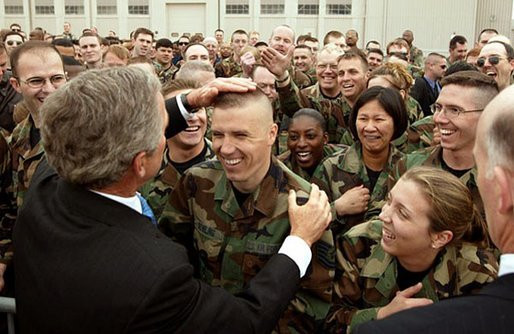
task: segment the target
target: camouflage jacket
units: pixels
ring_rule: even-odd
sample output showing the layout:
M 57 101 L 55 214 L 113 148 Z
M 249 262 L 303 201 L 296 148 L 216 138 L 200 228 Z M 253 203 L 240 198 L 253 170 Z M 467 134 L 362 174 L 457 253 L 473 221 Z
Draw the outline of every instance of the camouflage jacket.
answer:
M 423 68 L 424 64 L 423 53 L 420 49 L 413 45 L 412 45 L 410 49 L 410 57 L 409 62 L 414 65 L 420 68 Z
M 309 78 L 311 82 L 310 86 L 311 85 L 313 85 L 317 83 L 317 79 L 316 70 L 315 66 L 314 66 L 311 68 L 306 72 L 304 72 Z
M 216 77 L 232 77 L 241 73 L 242 73 L 242 69 L 239 63 L 234 60 L 233 56 L 223 59 L 223 60 L 215 66 L 215 73 Z
M 162 84 L 164 84 L 168 81 L 173 79 L 176 73 L 179 69 L 180 68 L 172 64 L 168 69 L 163 69 L 163 66 L 157 62 L 154 62 L 154 66 L 157 74 Z
M 30 136 L 31 130 L 34 126 L 32 118 L 29 116 L 16 126 L 11 136 L 9 143 L 12 155 L 13 175 L 13 187 L 17 203 L 17 207 L 21 208 L 25 194 L 28 189 L 31 179 L 44 155 L 43 147 L 40 140 L 34 147 L 31 147 L 30 140 Z
M 398 271 L 397 267 L 398 263 L 397 259 L 385 252 L 381 245 L 382 229 L 382 222 L 378 220 L 373 220 L 354 227 L 337 241 L 337 260 L 334 304 L 327 319 L 327 324 L 332 332 L 343 332 L 345 325 L 351 327 L 376 318 L 379 308 L 387 305 L 395 297 L 396 292 L 400 290 L 397 284 Z M 467 243 L 446 246 L 440 253 L 422 281 L 423 289 L 413 297 L 420 298 L 429 298 L 435 302 L 448 298 L 478 292 L 481 287 L 497 278 L 498 264 L 493 254 L 489 251 Z
M 433 145 L 433 132 L 435 125 L 433 118 L 433 114 L 425 117 L 418 121 L 411 124 L 407 130 L 408 144 L 407 148 L 406 153 L 410 153 L 423 148 L 429 147 Z
M 171 195 L 159 222 L 160 229 L 167 235 L 186 246 L 200 279 L 213 286 L 219 286 L 234 294 L 241 292 L 243 288 L 264 266 L 271 257 L 277 253 L 283 241 L 289 234 L 290 228 L 287 209 L 288 193 L 290 189 L 296 189 L 299 195 L 305 198 L 310 190 L 307 182 L 293 173 L 278 160 L 272 156 L 270 169 L 257 190 L 247 197 L 241 208 L 236 199 L 232 186 L 227 177 L 220 162 L 216 160 L 205 162 L 189 169 L 180 180 Z M 277 328 L 278 332 L 293 332 L 312 333 L 323 324 L 331 302 L 334 270 L 335 264 L 333 238 L 330 231 L 326 231 L 320 240 L 312 246 L 313 258 L 306 275 L 301 281 L 299 291 L 280 321 Z
M 293 158 L 289 150 L 276 157 L 281 161 L 291 170 L 295 173 L 300 176 L 307 181 L 311 182 L 312 175 L 309 175 L 309 173 L 297 164 L 296 159 Z M 348 149 L 348 146 L 339 144 L 326 144 L 323 148 L 323 159 L 327 158 L 335 153 Z
M 157 219 L 161 216 L 169 195 L 173 190 L 175 185 L 176 185 L 182 174 L 174 167 L 169 158 L 169 150 L 167 147 L 164 152 L 163 162 L 161 168 L 161 169 L 153 180 L 149 181 L 141 187 L 140 192 L 142 196 L 146 199 Z M 205 139 L 206 150 L 203 161 L 211 160 L 216 158 L 214 151 L 212 149 L 212 145 L 209 140 Z
M 422 149 L 406 155 L 400 160 L 397 163 L 394 167 L 388 181 L 388 189 L 392 189 L 397 180 L 409 169 L 415 166 L 431 166 L 443 169 L 442 154 L 442 149 L 440 145 L 436 145 L 425 149 Z M 477 172 L 476 167 L 474 167 L 459 178 L 468 188 L 471 192 L 474 204 L 481 214 L 485 220 L 485 213 L 482 200 L 479 193 L 477 183 Z
M 412 64 L 409 64 L 407 67 L 408 72 L 409 72 L 414 79 L 423 77 L 424 73 L 423 67 L 419 67 Z
M 7 263 L 12 257 L 12 234 L 13 228 L 16 218 L 16 202 L 12 187 L 12 165 L 9 147 L 4 135 L 3 130 L 0 130 L 0 262 Z
M 406 101 L 405 103 L 408 114 L 409 120 L 409 124 L 412 124 L 420 120 L 424 117 L 424 114 L 420 104 L 419 104 L 417 100 L 416 100 L 410 96 L 408 96 Z
M 320 186 L 320 188 L 326 192 L 330 202 L 333 202 L 341 196 L 347 191 L 357 186 L 363 185 L 370 190 L 370 198 L 367 211 L 359 214 L 341 216 L 337 215 L 335 208 L 333 206 L 332 217 L 335 219 L 331 227 L 333 232 L 336 237 L 344 233 L 353 226 L 361 223 L 379 214 L 385 202 L 385 197 L 387 193 L 387 184 L 390 173 L 395 163 L 404 155 L 391 145 L 388 161 L 380 175 L 373 189 L 371 187 L 366 167 L 363 161 L 361 142 L 355 142 L 349 149 L 325 159 L 315 172 L 311 180 Z
M 330 99 L 324 97 L 321 92 L 318 84 L 299 90 L 296 84 L 292 83 L 277 89 L 282 110 L 287 115 L 292 117 L 296 111 L 302 108 L 311 108 L 319 111 L 324 117 L 327 123 L 327 131 L 329 135 L 329 143 L 339 143 L 344 134 L 347 130 L 351 108 L 347 102 L 341 97 Z

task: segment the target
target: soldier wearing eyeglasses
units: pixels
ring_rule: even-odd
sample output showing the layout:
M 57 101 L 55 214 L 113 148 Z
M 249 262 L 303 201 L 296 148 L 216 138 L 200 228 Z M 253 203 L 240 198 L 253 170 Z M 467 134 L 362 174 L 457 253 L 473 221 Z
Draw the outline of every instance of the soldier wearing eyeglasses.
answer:
M 484 218 L 485 216 L 482 201 L 477 186 L 477 172 L 473 154 L 476 132 L 476 127 L 480 116 L 485 107 L 499 92 L 497 83 L 490 77 L 476 71 L 461 71 L 443 78 L 441 82 L 441 91 L 433 107 L 434 121 L 441 134 L 440 144 L 408 154 L 398 161 L 390 178 L 388 188 L 391 189 L 395 182 L 410 168 L 421 165 L 438 167 L 449 172 L 458 177 L 468 187 L 472 194 L 474 203 Z
M 511 76 L 514 69 L 514 50 L 511 45 L 505 43 L 500 41 L 489 41 L 481 50 L 477 61 L 477 65 L 482 72 L 483 73 L 493 78 L 497 83 L 500 90 L 503 90 L 511 84 Z

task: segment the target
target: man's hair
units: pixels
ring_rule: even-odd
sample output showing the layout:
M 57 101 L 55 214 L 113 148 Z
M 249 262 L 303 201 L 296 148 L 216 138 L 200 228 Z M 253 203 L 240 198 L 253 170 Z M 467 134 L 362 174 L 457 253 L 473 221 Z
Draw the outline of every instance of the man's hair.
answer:
M 484 33 L 488 32 L 498 34 L 500 33 L 495 29 L 493 28 L 486 28 L 482 30 L 481 30 L 478 36 L 478 42 L 480 42 L 481 36 Z
M 137 56 L 135 57 L 130 57 L 128 60 L 127 65 L 138 64 L 148 64 L 152 66 L 153 69 L 153 61 L 149 58 L 145 56 Z
M 99 189 L 119 181 L 131 165 L 134 157 L 140 152 L 153 152 L 157 147 L 162 135 L 163 121 L 159 111 L 156 95 L 161 88 L 157 77 L 141 69 L 132 67 L 118 67 L 99 70 L 90 70 L 75 78 L 48 97 L 41 108 L 42 120 L 41 132 L 43 145 L 49 164 L 54 167 L 61 177 L 71 183 L 94 189 Z
M 456 85 L 462 87 L 475 88 L 473 96 L 473 101 L 477 108 L 484 108 L 499 92 L 498 86 L 494 78 L 477 71 L 460 71 L 444 77 L 441 81 L 441 86 L 444 87 L 448 85 Z
M 357 38 L 358 38 L 358 34 L 357 30 L 353 29 L 350 29 L 346 31 L 346 35 L 347 34 L 350 32 L 354 32 Z
M 21 41 L 25 41 L 25 38 L 21 33 L 13 31 L 10 31 L 6 32 L 3 36 L 3 41 L 5 42 L 8 36 L 14 35 L 18 36 L 23 40 Z
M 264 46 L 268 47 L 268 44 L 267 43 L 263 41 L 261 41 L 257 42 L 254 46 L 255 48 L 256 46 L 256 48 L 260 46 Z
M 405 39 L 401 38 L 397 38 L 387 44 L 386 49 L 386 53 L 389 54 L 389 50 L 391 47 L 392 46 L 405 47 L 407 52 L 409 52 L 410 48 L 408 43 Z
M 319 49 L 317 54 L 319 55 L 322 53 L 335 54 L 338 56 L 344 54 L 344 50 L 334 43 L 327 43 L 329 44 L 325 44 L 321 49 Z
M 304 44 L 300 44 L 295 46 L 295 50 L 300 49 L 304 49 L 309 50 L 312 54 L 313 52 L 313 50 L 311 49 L 312 48 Z
M 460 35 L 456 35 L 450 40 L 449 45 L 449 49 L 452 50 L 456 48 L 457 47 L 457 43 L 459 44 L 463 44 L 467 43 L 467 39 L 464 36 Z
M 373 101 L 377 101 L 382 107 L 386 113 L 392 117 L 394 126 L 394 132 L 391 141 L 397 139 L 406 131 L 408 124 L 408 117 L 405 102 L 397 89 L 376 86 L 368 89 L 360 95 L 355 104 L 350 115 L 350 122 L 349 127 L 351 132 L 355 139 L 359 138 L 356 123 L 359 110 L 367 103 Z
M 193 80 L 185 79 L 176 79 L 172 80 L 168 80 L 162 87 L 161 90 L 162 96 L 166 96 L 171 93 L 177 91 L 195 89 L 200 87 L 200 85 L 197 81 Z
M 21 30 L 21 25 L 17 23 L 12 23 L 9 27 L 9 29 L 12 29 L 13 26 L 16 26 L 20 28 Z
M 198 33 L 196 34 L 195 34 L 190 38 L 190 42 L 193 43 L 202 43 L 204 38 L 203 35 L 204 34 Z
M 298 45 L 302 44 L 299 42 L 303 42 L 308 38 L 306 37 L 310 37 L 311 36 L 306 34 L 304 35 L 299 35 L 296 40 L 296 44 Z
M 213 73 L 215 72 L 213 66 L 205 63 L 201 61 L 196 60 L 194 61 L 190 61 L 185 63 L 181 66 L 179 71 L 175 74 L 175 79 L 185 79 L 194 81 L 198 82 L 196 75 L 200 72 L 208 72 Z
M 318 123 L 323 131 L 325 132 L 326 130 L 326 123 L 325 119 L 321 114 L 320 112 L 314 109 L 310 108 L 302 108 L 295 112 L 289 123 L 289 127 L 293 122 L 294 120 L 299 118 L 303 116 L 308 117 L 312 119 Z
M 367 49 L 368 47 L 371 43 L 380 45 L 380 43 L 376 40 L 370 40 L 366 43 L 365 48 Z
M 317 38 L 307 35 L 309 36 L 306 37 L 304 42 L 312 42 L 314 43 L 319 42 Z
M 250 78 L 253 80 L 258 69 L 261 68 L 269 71 L 266 66 L 265 66 L 261 64 L 258 63 L 253 66 L 252 71 L 250 74 Z
M 514 59 L 514 48 L 510 45 L 504 42 L 498 40 L 494 40 L 487 43 L 487 44 L 491 44 L 495 43 L 503 45 L 504 49 L 505 49 L 508 60 Z
M 154 37 L 154 33 L 150 30 L 146 28 L 142 27 L 136 29 L 133 35 L 133 39 L 136 40 L 139 34 L 142 34 L 151 35 L 153 41 Z
M 38 30 L 32 30 L 29 34 L 29 39 L 32 40 L 44 40 L 44 33 L 42 31 Z
M 379 54 L 383 57 L 384 55 L 383 51 L 380 49 L 376 48 L 372 48 L 368 50 L 368 56 L 370 53 L 374 53 Z
M 369 67 L 366 56 L 362 51 L 358 50 L 351 50 L 341 55 L 337 58 L 337 62 L 339 65 L 339 62 L 343 60 L 358 59 L 360 62 L 364 73 L 366 73 L 367 72 Z
M 70 39 L 64 38 L 57 38 L 59 39 L 54 39 L 51 43 L 52 45 L 57 46 L 65 47 L 70 48 L 70 47 L 73 48 L 73 43 Z
M 191 43 L 187 45 L 183 52 L 184 56 L 185 56 L 185 55 L 189 49 L 190 48 L 194 46 L 197 46 L 198 45 L 202 47 L 208 52 L 208 50 L 206 46 L 204 44 L 200 43 Z
M 11 52 L 10 59 L 11 69 L 13 77 L 18 77 L 18 64 L 19 60 L 23 54 L 27 53 L 36 54 L 39 56 L 45 55 L 49 52 L 55 52 L 61 60 L 62 64 L 63 62 L 61 55 L 55 46 L 45 41 L 32 40 L 26 42 L 22 44 L 16 48 Z M 64 63 L 63 65 L 63 71 L 64 69 Z M 37 59 L 33 61 L 38 61 Z
M 259 101 L 263 101 L 268 107 L 272 119 L 273 110 L 271 104 L 271 103 L 266 95 L 258 89 L 257 90 L 244 93 L 225 93 L 219 94 L 215 100 L 214 105 L 215 108 L 220 108 L 224 109 L 233 108 L 242 108 L 246 106 L 255 104 L 255 102 Z
M 84 32 L 78 39 L 79 43 L 81 39 L 85 37 L 96 37 L 100 46 L 102 43 L 102 39 L 99 35 L 92 32 Z
M 331 31 L 330 31 L 324 36 L 323 43 L 325 45 L 329 43 L 329 39 L 332 38 L 339 38 L 344 37 L 344 34 L 342 32 L 334 30 L 333 30 Z
M 118 37 L 116 36 L 107 36 L 103 38 L 104 40 L 108 41 L 109 45 L 113 45 L 120 44 L 122 43 Z
M 155 48 L 157 49 L 161 47 L 169 48 L 173 48 L 173 44 L 170 39 L 166 38 L 162 38 L 156 41 L 156 43 Z
M 466 59 L 469 57 L 478 57 L 480 53 L 481 47 L 475 47 L 473 48 L 467 52 Z
M 513 95 L 513 87 L 511 86 L 503 90 L 498 97 L 498 98 L 492 101 L 488 108 L 503 109 L 491 120 L 491 124 L 486 131 L 486 143 L 488 158 L 489 159 L 486 177 L 490 178 L 495 166 L 500 166 L 514 172 L 514 145 L 511 144 L 514 142 L 514 132 L 512 129 L 512 124 L 514 124 L 514 111 L 512 108 L 512 98 L 508 98 Z
M 215 30 L 215 33 L 219 31 L 223 33 L 224 35 L 224 30 L 220 28 L 219 28 Z
M 292 42 L 294 42 L 295 38 L 295 33 L 294 29 L 290 26 L 286 24 L 282 24 L 278 26 L 277 26 L 273 29 L 271 34 L 271 38 L 275 35 L 275 31 L 279 28 L 286 28 L 290 30 L 292 34 Z
M 249 37 L 248 33 L 244 30 L 240 29 L 238 29 L 234 31 L 231 36 L 231 42 L 233 42 L 233 39 L 234 35 L 239 34 L 243 34 L 247 36 L 248 39 Z
M 191 40 L 189 36 L 185 35 L 181 35 L 183 36 L 180 36 L 176 42 L 178 43 L 180 40 L 180 39 L 185 38 L 189 41 L 188 42 L 189 44 Z
M 128 60 L 130 57 L 130 53 L 127 48 L 121 45 L 110 45 L 105 53 L 104 52 L 103 59 L 109 53 L 115 54 L 114 55 L 118 58 L 124 60 Z
M 444 76 L 448 76 L 454 73 L 464 71 L 474 71 L 478 72 L 479 71 L 474 65 L 470 64 L 465 61 L 458 61 L 453 63 L 447 68 L 447 69 Z

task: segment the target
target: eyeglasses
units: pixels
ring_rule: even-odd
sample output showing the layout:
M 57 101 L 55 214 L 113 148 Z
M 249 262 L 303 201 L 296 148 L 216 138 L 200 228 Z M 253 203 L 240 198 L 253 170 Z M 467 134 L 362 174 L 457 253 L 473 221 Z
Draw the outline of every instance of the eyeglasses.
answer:
M 11 29 L 11 31 L 16 32 L 21 32 L 21 29 L 20 29 L 15 28 Z
M 448 119 L 452 119 L 456 118 L 461 114 L 476 112 L 481 112 L 485 109 L 464 110 L 461 110 L 460 108 L 452 106 L 450 107 L 444 107 L 438 104 L 433 104 L 431 107 L 432 111 L 434 115 L 437 113 L 443 113 Z
M 30 78 L 26 80 L 22 80 L 18 78 L 17 77 L 18 81 L 22 82 L 28 85 L 29 87 L 34 88 L 42 88 L 48 80 L 49 80 L 51 84 L 55 86 L 63 83 L 66 82 L 66 76 L 62 74 L 57 74 L 47 79 L 47 78 L 36 77 Z
M 5 42 L 7 43 L 6 44 L 10 46 L 14 46 L 12 45 L 16 44 L 16 46 L 23 44 L 23 42 L 21 41 L 9 40 Z
M 478 67 L 482 67 L 485 65 L 486 59 L 487 59 L 492 66 L 497 65 L 502 59 L 506 59 L 505 57 L 497 56 L 498 55 L 494 55 L 492 56 L 487 57 L 489 58 L 483 57 L 481 57 L 477 59 L 477 65 Z
M 328 68 L 333 71 L 337 71 L 338 67 L 338 65 L 336 64 L 327 64 L 319 63 L 321 64 L 317 64 L 316 67 L 321 70 L 326 70 Z
M 184 46 L 182 45 L 187 45 L 190 43 L 186 42 L 179 42 L 178 45 Z
M 440 68 L 443 70 L 447 69 L 447 65 L 443 65 L 445 64 L 441 65 L 440 64 Z

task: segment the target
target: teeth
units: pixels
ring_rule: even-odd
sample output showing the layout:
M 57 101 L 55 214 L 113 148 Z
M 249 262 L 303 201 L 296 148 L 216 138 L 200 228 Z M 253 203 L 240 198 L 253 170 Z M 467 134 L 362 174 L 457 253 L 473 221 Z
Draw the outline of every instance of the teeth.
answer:
M 310 153 L 310 152 L 298 152 L 297 154 L 301 157 L 306 157 L 311 154 Z
M 393 234 L 387 231 L 383 230 L 383 236 L 388 239 L 391 240 L 395 240 L 396 238 L 397 237 Z
M 352 88 L 353 86 L 354 85 L 347 84 L 342 86 L 344 87 L 342 88 Z
M 454 133 L 456 131 L 454 130 L 442 129 L 440 131 L 442 136 L 443 135 L 450 135 Z
M 190 132 L 198 131 L 200 127 L 198 126 L 191 126 L 193 127 L 189 127 L 184 130 Z
M 241 162 L 241 159 L 225 159 L 225 163 L 228 165 L 236 165 Z
M 487 74 L 485 75 L 492 76 L 496 76 L 496 73 L 491 71 L 489 71 L 485 73 Z

